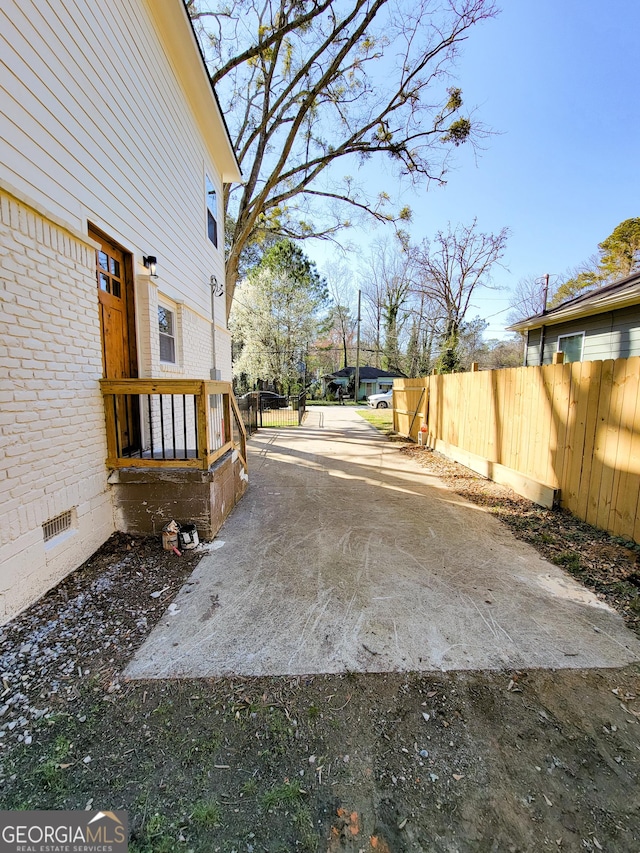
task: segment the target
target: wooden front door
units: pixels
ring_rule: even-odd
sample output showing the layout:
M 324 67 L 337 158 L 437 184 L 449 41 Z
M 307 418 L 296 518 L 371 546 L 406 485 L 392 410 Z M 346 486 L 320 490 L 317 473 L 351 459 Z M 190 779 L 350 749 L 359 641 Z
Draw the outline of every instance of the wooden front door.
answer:
M 96 275 L 101 329 L 104 377 L 108 379 L 133 378 L 137 375 L 131 256 L 101 233 L 89 228 L 89 236 L 101 245 L 96 252 Z M 137 398 L 127 397 L 117 397 L 117 417 L 120 448 L 123 452 L 135 452 L 139 447 L 139 426 L 137 414 Z

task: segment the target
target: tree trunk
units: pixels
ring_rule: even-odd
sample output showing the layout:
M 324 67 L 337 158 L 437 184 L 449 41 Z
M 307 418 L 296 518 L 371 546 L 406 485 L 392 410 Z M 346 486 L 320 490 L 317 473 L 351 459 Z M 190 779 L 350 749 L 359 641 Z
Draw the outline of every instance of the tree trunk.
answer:
M 228 322 L 233 300 L 235 289 L 237 283 L 239 268 L 239 254 L 232 250 L 226 262 L 225 285 L 226 320 Z

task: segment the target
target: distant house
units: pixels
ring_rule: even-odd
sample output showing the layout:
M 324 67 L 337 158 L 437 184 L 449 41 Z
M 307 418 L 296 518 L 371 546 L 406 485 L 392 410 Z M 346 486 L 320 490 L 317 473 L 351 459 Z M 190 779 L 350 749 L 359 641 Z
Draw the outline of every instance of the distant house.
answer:
M 513 324 L 508 330 L 525 334 L 525 366 L 548 364 L 552 362 L 554 353 L 563 352 L 565 362 L 613 359 L 640 355 L 640 274 L 634 274 L 614 283 L 575 297 L 548 311 Z
M 364 366 L 359 368 L 359 388 L 357 400 L 361 400 L 373 394 L 386 392 L 392 388 L 394 378 L 404 378 L 404 374 L 397 372 L 390 372 L 377 368 Z M 323 392 L 337 393 L 337 388 L 341 386 L 346 394 L 350 385 L 352 386 L 355 379 L 355 367 L 347 367 L 333 373 L 323 376 Z
M 0 623 L 24 607 L 79 565 L 116 530 L 158 533 L 169 518 L 194 522 L 209 536 L 243 490 L 242 473 L 230 433 L 231 405 L 224 381 L 231 381 L 231 349 L 222 288 L 225 279 L 222 186 L 242 180 L 237 160 L 183 0 L 55 0 L 4 0 L 0 33 L 0 360 Z

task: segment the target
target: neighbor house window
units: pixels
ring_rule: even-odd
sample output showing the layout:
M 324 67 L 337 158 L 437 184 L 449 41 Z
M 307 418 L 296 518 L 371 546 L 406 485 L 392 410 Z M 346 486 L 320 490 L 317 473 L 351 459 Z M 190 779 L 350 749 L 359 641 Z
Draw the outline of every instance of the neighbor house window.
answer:
M 565 363 L 582 361 L 584 336 L 584 332 L 575 334 L 558 336 L 558 352 L 564 352 L 564 361 Z
M 175 364 L 176 360 L 176 351 L 175 336 L 176 330 L 175 313 L 164 306 L 158 305 L 158 312 L 159 339 L 160 355 L 160 361 Z
M 217 195 L 213 184 L 208 175 L 206 177 L 206 194 L 207 216 L 207 232 L 210 240 L 217 248 L 218 244 L 217 224 L 218 212 Z

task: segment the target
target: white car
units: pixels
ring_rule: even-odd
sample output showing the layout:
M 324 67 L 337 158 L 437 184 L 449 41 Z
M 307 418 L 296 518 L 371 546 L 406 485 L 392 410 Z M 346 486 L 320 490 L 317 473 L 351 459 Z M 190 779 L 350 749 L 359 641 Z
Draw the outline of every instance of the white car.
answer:
M 376 408 L 387 408 L 392 406 L 393 398 L 393 391 L 391 388 L 389 391 L 382 393 L 372 395 L 367 398 L 368 406 Z

